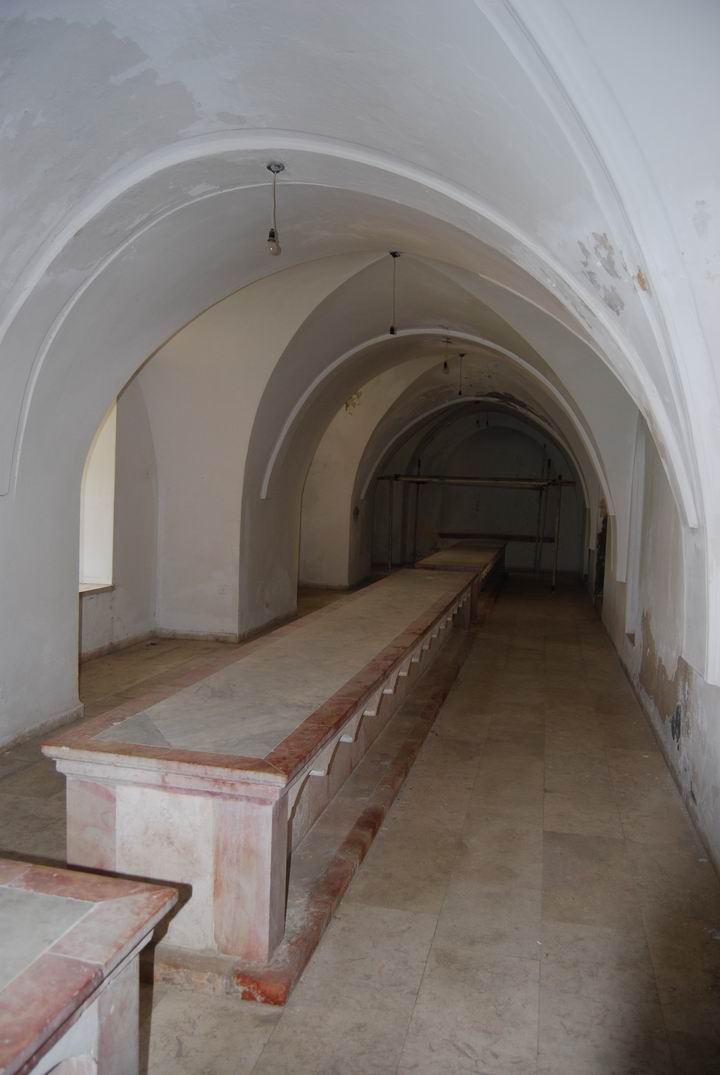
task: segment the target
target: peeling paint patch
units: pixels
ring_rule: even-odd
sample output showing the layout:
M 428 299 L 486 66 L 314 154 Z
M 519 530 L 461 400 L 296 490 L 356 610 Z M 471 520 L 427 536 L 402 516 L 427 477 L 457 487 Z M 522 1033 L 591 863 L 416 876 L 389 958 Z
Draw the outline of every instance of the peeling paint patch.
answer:
M 675 711 L 670 721 L 671 736 L 674 742 L 679 746 L 682 733 L 682 709 L 679 704 L 675 706 Z
M 699 238 L 706 238 L 708 234 L 709 224 L 712 218 L 712 215 L 709 210 L 707 201 L 701 200 L 696 200 L 695 205 L 695 211 L 692 218 L 695 231 Z
M 634 275 L 634 278 L 639 288 L 645 292 L 649 292 L 649 285 L 646 277 L 641 267 L 639 267 Z
M 615 252 L 614 248 L 610 242 L 606 233 L 593 233 L 595 255 L 607 274 L 619 280 L 620 276 L 615 260 Z
M 616 253 L 606 234 L 592 233 L 592 252 L 585 242 L 578 240 L 581 256 L 582 273 L 600 294 L 602 300 L 606 306 L 619 316 L 624 308 L 624 302 L 620 294 L 614 285 L 607 286 L 600 280 L 598 270 L 603 269 L 609 275 L 619 280 L 621 276 L 616 263 Z
M 359 405 L 362 395 L 362 390 L 359 390 L 354 393 L 345 401 L 344 406 L 346 413 L 352 413 Z
M 601 293 L 602 300 L 606 306 L 619 316 L 624 308 L 624 303 L 619 293 L 615 287 L 609 287 L 603 286 Z
M 687 716 L 683 726 L 681 705 L 686 702 L 688 690 L 689 668 L 683 658 L 678 658 L 677 665 L 674 673 L 671 677 L 662 660 L 658 655 L 650 623 L 650 614 L 646 609 L 642 616 L 642 656 L 639 677 L 641 686 L 655 704 L 663 722 L 670 722 L 670 729 L 673 740 L 679 745 L 681 734 L 688 735 Z

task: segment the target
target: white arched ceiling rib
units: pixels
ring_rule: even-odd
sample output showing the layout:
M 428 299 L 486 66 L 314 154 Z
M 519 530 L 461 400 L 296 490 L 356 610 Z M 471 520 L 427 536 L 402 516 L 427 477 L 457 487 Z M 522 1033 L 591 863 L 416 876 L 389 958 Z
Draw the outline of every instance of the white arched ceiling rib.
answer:
M 368 472 L 361 488 L 360 499 L 365 499 L 372 483 L 381 468 L 390 457 L 394 449 L 415 433 L 420 425 L 432 418 L 462 407 L 468 410 L 475 405 L 481 411 L 483 402 L 497 408 L 497 401 L 489 397 L 477 396 L 443 401 L 425 410 L 412 419 L 408 420 L 399 431 L 394 434 L 384 449 L 377 453 L 366 467 L 363 462 L 360 467 Z M 586 503 L 589 502 L 587 479 L 584 466 L 580 463 L 573 449 L 562 433 L 552 426 L 550 422 L 535 413 L 531 416 L 511 409 L 498 408 L 501 413 L 511 414 L 542 430 L 549 439 L 557 444 L 568 457 L 575 468 L 581 482 Z M 608 486 L 601 471 L 596 471 L 595 475 L 610 505 L 612 500 Z M 436 425 L 426 432 L 428 436 L 434 436 L 438 430 Z M 611 507 L 609 513 L 614 514 Z
M 603 169 L 614 194 L 606 209 L 613 211 L 630 243 L 642 253 L 646 313 L 677 400 L 679 436 L 686 444 L 688 479 L 696 482 L 697 520 L 685 519 L 691 527 L 703 524 L 703 534 L 685 534 L 685 552 L 698 566 L 685 572 L 687 608 L 706 609 L 705 615 L 685 618 L 703 625 L 686 639 L 687 657 L 711 683 L 720 683 L 720 517 L 717 476 L 720 466 L 720 441 L 717 436 L 720 394 L 714 355 L 720 327 L 715 289 L 717 246 L 705 228 L 698 228 L 694 214 L 716 190 L 718 140 L 708 137 L 701 119 L 707 101 L 718 97 L 718 69 L 715 45 L 720 27 L 720 13 L 716 4 L 695 5 L 691 15 L 681 6 L 662 4 L 658 19 L 645 4 L 568 5 L 557 0 L 539 6 L 532 0 L 505 0 L 497 5 L 476 1 L 553 109 L 572 116 L 567 129 L 575 132 L 576 158 L 585 162 L 586 175 Z M 662 459 L 663 443 L 654 435 L 653 418 L 641 409 Z M 664 122 L 666 114 L 683 117 L 678 123 Z M 648 47 L 638 51 L 635 43 L 642 38 Z M 621 21 L 625 32 L 619 37 L 614 31 Z M 676 501 L 678 494 L 666 468 Z
M 449 334 L 448 327 L 432 328 L 421 328 L 399 329 L 395 337 L 383 336 L 375 337 L 355 346 L 338 357 L 320 373 L 297 401 L 288 415 L 266 465 L 261 487 L 261 499 L 269 498 L 273 472 L 281 460 L 292 432 L 300 420 L 304 409 L 323 383 L 338 369 L 361 353 L 391 339 L 430 336 L 443 337 Z M 612 500 L 603 466 L 590 436 L 567 401 L 554 385 L 530 364 L 512 352 L 484 338 L 463 332 L 450 331 L 453 340 L 461 340 L 478 345 L 490 352 L 508 359 L 527 374 L 531 382 L 537 383 L 550 395 L 566 416 L 582 442 L 610 504 Z
M 575 331 L 583 334 L 582 323 L 594 336 L 594 349 L 611 367 L 650 419 L 674 464 L 673 487 L 689 524 L 695 526 L 696 514 L 686 464 L 668 412 L 654 384 L 637 374 L 644 368 L 636 350 L 602 302 L 567 271 L 548 251 L 475 195 L 438 176 L 384 154 L 334 140 L 275 131 L 241 131 L 190 140 L 152 154 L 90 198 L 35 259 L 21 283 L 11 307 L 12 318 L 3 321 L 0 348 L 11 324 L 21 313 L 47 273 L 57 280 L 63 277 L 62 266 L 55 264 L 81 235 L 85 242 L 100 217 L 131 191 L 138 198 L 135 188 L 180 165 L 226 154 L 254 154 L 253 172 L 261 172 L 260 156 L 275 152 L 290 155 L 301 175 L 310 161 L 349 166 L 349 174 L 342 177 L 350 190 L 366 189 L 371 177 L 386 197 L 391 192 L 402 204 L 414 204 L 432 219 L 440 219 L 438 196 L 446 203 L 447 218 L 470 211 L 471 217 L 463 217 L 464 230 L 469 233 L 481 226 L 488 230 L 488 241 L 543 284 L 559 294 Z M 10 408 L 15 405 L 15 418 L 4 413 L 0 428 L 14 431 L 13 444 L 3 455 L 11 462 L 8 476 L 16 477 L 20 448 L 34 389 L 43 365 L 62 326 L 85 291 L 121 253 L 140 241 L 170 214 L 178 214 L 201 200 L 218 199 L 229 190 L 253 190 L 255 182 L 201 194 L 165 210 L 134 228 L 107 253 L 79 285 L 72 287 L 45 333 L 19 388 L 20 400 L 6 396 Z M 316 178 L 307 177 L 305 183 L 323 183 L 316 167 Z M 110 230 L 117 237 L 117 220 Z M 183 188 L 177 176 L 174 186 Z M 336 169 L 333 181 L 341 179 Z

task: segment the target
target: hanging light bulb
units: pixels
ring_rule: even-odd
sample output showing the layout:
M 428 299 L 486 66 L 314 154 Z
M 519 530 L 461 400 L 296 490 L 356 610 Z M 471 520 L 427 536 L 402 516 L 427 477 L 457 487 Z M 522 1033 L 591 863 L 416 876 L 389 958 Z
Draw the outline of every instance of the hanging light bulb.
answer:
M 449 363 L 448 359 L 449 359 L 448 349 L 451 343 L 450 337 L 445 336 L 442 341 L 444 345 L 444 354 L 442 367 L 444 374 L 449 374 L 450 370 Z
M 276 191 L 277 175 L 285 170 L 284 164 L 280 162 L 271 162 L 266 165 L 268 171 L 272 173 L 272 223 L 268 235 L 266 246 L 268 253 L 273 256 L 277 256 L 281 254 L 282 250 L 279 239 L 277 226 L 276 197 Z
M 397 260 L 400 256 L 400 251 L 389 251 L 392 260 L 392 322 L 389 328 L 389 334 L 395 336 L 396 332 L 396 268 Z

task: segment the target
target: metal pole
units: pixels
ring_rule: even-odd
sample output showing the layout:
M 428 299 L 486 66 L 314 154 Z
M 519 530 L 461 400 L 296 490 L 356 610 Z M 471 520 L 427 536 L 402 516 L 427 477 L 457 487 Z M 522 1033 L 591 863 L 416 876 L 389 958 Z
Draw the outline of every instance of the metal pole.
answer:
M 436 484 L 454 486 L 473 486 L 537 490 L 548 484 L 558 484 L 560 479 L 545 480 L 541 479 L 492 478 L 448 477 L 433 475 L 417 475 L 396 474 L 392 475 L 380 475 L 378 480 L 390 480 L 401 483 L 405 482 L 425 484 Z M 574 486 L 574 481 L 567 480 L 562 482 L 563 485 Z
M 534 572 L 537 574 L 539 570 L 539 562 L 542 536 L 541 533 L 542 511 L 545 490 L 540 488 L 539 493 L 536 526 L 536 533 L 534 555 Z
M 544 489 L 541 488 L 539 492 L 536 526 L 536 540 L 534 552 L 534 570 L 537 575 L 539 569 L 540 551 L 542 547 L 541 542 L 541 533 L 540 529 Z M 543 443 L 541 470 L 540 477 L 542 481 L 545 477 L 545 463 L 547 455 L 547 446 Z
M 417 560 L 417 545 L 418 523 L 420 484 L 415 484 L 414 513 L 413 540 L 413 554 L 412 561 L 414 564 Z
M 538 574 L 542 569 L 542 563 L 546 533 L 547 517 L 549 498 L 549 489 L 546 485 L 544 492 L 544 498 L 541 531 L 541 537 L 538 564 Z M 547 465 L 547 479 L 549 480 L 552 461 L 548 458 Z
M 552 589 L 554 592 L 556 585 L 557 570 L 559 550 L 560 522 L 562 489 L 562 485 L 558 484 L 558 497 L 556 518 L 555 527 L 555 534 L 554 553 L 552 579 Z M 559 474 L 559 479 L 562 477 Z
M 395 485 L 391 478 L 388 484 L 388 575 L 392 570 L 392 517 L 394 513 Z

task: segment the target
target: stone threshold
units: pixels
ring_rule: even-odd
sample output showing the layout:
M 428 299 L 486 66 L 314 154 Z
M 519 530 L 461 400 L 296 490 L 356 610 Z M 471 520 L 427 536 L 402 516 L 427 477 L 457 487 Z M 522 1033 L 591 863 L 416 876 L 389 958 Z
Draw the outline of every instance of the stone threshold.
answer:
M 198 953 L 160 943 L 144 954 L 143 978 L 168 983 L 183 989 L 236 996 L 242 1000 L 283 1007 L 317 947 L 339 903 L 371 845 L 419 753 L 473 643 L 475 631 L 456 628 L 430 670 L 417 685 L 293 854 L 289 885 L 285 937 L 267 964 L 251 964 L 212 952 Z M 481 594 L 478 622 L 483 622 L 494 604 L 503 579 L 494 588 Z

